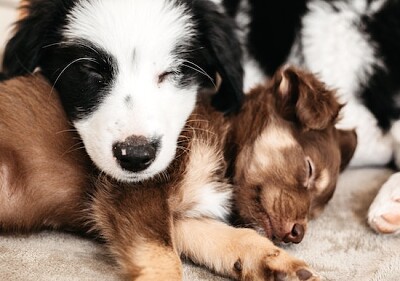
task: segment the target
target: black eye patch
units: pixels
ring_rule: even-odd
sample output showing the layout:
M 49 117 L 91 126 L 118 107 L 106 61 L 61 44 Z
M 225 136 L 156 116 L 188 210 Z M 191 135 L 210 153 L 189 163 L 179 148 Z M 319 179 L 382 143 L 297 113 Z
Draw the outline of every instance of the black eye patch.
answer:
M 47 59 L 42 63 L 42 70 L 60 94 L 61 101 L 68 116 L 71 120 L 81 119 L 91 114 L 97 108 L 109 91 L 118 70 L 117 65 L 114 58 L 104 50 L 95 46 L 89 42 L 80 40 L 82 41 L 54 44 L 50 47 L 45 49 Z

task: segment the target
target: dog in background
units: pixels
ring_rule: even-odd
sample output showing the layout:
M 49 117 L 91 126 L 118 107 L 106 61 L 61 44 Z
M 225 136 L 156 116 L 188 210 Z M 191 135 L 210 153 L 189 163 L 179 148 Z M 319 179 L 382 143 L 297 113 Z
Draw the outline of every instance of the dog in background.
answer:
M 204 265 L 220 274 L 236 279 L 265 280 L 279 280 L 283 275 L 289 280 L 319 280 L 304 263 L 290 256 L 266 238 L 249 229 L 232 227 L 225 223 L 232 209 L 233 187 L 225 177 L 227 163 L 224 157 L 224 147 L 228 140 L 230 124 L 222 114 L 199 104 L 187 122 L 179 138 L 179 144 L 176 156 L 162 176 L 138 183 L 124 183 L 97 171 L 86 157 L 81 143 L 68 123 L 56 94 L 41 76 L 14 78 L 0 85 L 1 129 L 0 147 L 3 152 L 0 165 L 1 192 L 0 225 L 3 232 L 30 231 L 42 228 L 82 230 L 97 233 L 103 238 L 125 274 L 134 280 L 181 280 L 181 269 L 179 255 L 185 255 L 197 263 Z M 248 97 L 252 99 L 265 99 L 269 109 L 273 109 L 277 101 L 285 113 L 294 106 L 280 94 L 275 85 L 268 90 L 261 86 Z M 298 180 L 303 186 L 296 186 L 302 193 L 313 186 L 311 180 L 319 181 L 319 173 L 308 170 L 309 165 L 299 145 L 292 149 L 299 154 Z M 334 109 L 328 113 L 320 129 L 329 124 L 332 142 L 339 137 L 333 126 L 337 113 Z M 333 170 L 334 175 L 340 167 L 340 150 L 337 144 L 331 150 L 338 161 Z M 285 87 L 293 81 L 282 78 L 276 81 Z M 283 128 L 282 135 L 287 141 L 291 139 L 290 132 Z M 244 155 L 238 151 L 237 160 L 249 155 L 247 149 Z M 310 154 L 311 163 L 320 163 Z M 280 129 L 270 123 L 272 132 Z M 250 107 L 242 113 L 249 115 Z M 308 180 L 309 185 L 304 186 L 303 180 Z M 246 140 L 243 144 L 247 147 L 250 143 Z M 270 139 L 259 140 L 261 144 Z M 327 102 L 336 102 L 328 97 Z
M 30 0 L 23 2 L 21 19 L 17 22 L 14 35 L 6 45 L 3 63 L 3 69 L 8 77 L 33 72 L 38 67 L 60 94 L 62 104 L 69 118 L 78 132 L 91 159 L 101 170 L 119 180 L 133 182 L 151 178 L 165 170 L 174 157 L 179 134 L 195 105 L 197 93 L 214 87 L 216 72 L 222 79 L 222 84 L 213 101 L 214 106 L 227 113 L 238 110 L 242 97 L 242 81 L 241 52 L 232 19 L 221 12 L 218 6 L 207 0 L 192 1 L 148 0 L 85 1 L 77 0 Z
M 393 160 L 399 168 L 400 135 L 399 130 L 400 109 L 399 105 L 400 75 L 400 2 L 388 0 L 350 0 L 330 1 L 326 0 L 274 1 L 233 0 L 222 2 L 226 10 L 237 22 L 240 27 L 240 35 L 245 51 L 245 88 L 249 87 L 274 73 L 280 66 L 288 63 L 299 65 L 318 75 L 328 86 L 338 89 L 338 96 L 341 102 L 347 104 L 343 109 L 342 118 L 338 124 L 340 128 L 355 128 L 358 136 L 358 144 L 351 166 L 385 165 Z M 377 231 L 383 233 L 400 233 L 400 176 L 396 174 L 384 184 L 368 212 L 368 222 Z

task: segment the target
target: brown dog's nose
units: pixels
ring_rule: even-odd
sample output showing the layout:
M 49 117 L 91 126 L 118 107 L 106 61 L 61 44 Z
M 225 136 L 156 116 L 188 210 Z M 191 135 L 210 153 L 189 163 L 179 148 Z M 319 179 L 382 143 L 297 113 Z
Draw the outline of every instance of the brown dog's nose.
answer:
M 301 242 L 303 238 L 305 233 L 305 229 L 303 225 L 301 224 L 295 223 L 290 233 L 286 234 L 283 240 L 286 243 L 299 243 Z
M 142 136 L 131 136 L 122 142 L 118 142 L 113 145 L 113 153 L 119 164 L 123 169 L 133 172 L 139 172 L 144 170 L 149 167 L 154 160 L 156 156 L 159 141 L 155 140 L 149 140 Z

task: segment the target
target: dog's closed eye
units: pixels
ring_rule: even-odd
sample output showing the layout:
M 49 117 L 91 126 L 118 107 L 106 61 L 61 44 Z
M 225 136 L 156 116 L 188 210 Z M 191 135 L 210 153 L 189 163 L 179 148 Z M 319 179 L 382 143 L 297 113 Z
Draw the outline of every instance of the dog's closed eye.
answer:
M 311 188 L 315 179 L 315 167 L 313 162 L 310 157 L 306 157 L 305 159 L 306 169 L 306 179 L 304 185 L 307 189 Z
M 99 67 L 101 66 L 95 61 L 88 61 L 90 62 L 85 62 L 80 65 L 80 69 L 91 78 L 100 83 L 103 82 L 104 78 L 104 76 Z
M 170 78 L 177 74 L 177 72 L 173 70 L 169 70 L 164 72 L 158 76 L 158 84 L 159 84 L 163 83 L 166 79 Z

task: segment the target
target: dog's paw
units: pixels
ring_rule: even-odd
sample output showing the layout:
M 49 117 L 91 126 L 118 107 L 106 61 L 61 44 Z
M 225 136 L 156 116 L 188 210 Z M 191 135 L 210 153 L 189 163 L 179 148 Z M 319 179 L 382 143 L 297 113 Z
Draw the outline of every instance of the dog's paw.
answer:
M 375 199 L 371 205 L 368 214 L 368 222 L 371 227 L 376 231 L 383 234 L 396 234 L 400 233 L 400 172 L 399 172 L 392 175 L 385 183 L 382 187 Z
M 257 254 L 248 256 L 243 261 L 239 259 L 234 265 L 234 267 L 239 276 L 238 280 L 271 281 L 319 281 L 320 279 L 314 271 L 306 265 L 306 263 L 291 256 L 283 250 L 276 247 L 274 250 L 270 250 L 260 258 L 259 258 Z

